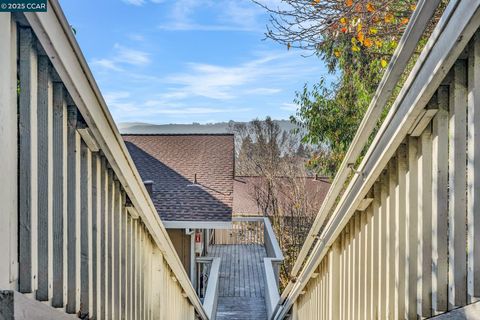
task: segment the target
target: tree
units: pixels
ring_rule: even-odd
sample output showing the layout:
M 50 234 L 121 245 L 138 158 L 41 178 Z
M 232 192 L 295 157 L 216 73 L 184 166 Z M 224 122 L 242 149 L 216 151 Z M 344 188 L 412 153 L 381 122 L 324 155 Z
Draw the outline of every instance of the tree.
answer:
M 379 83 L 390 58 L 393 53 L 415 7 L 415 0 L 282 0 L 281 5 L 275 7 L 267 6 L 259 0 L 252 0 L 270 12 L 270 23 L 267 27 L 266 37 L 292 48 L 299 48 L 312 52 L 325 62 L 330 72 L 338 75 L 338 79 L 331 84 L 322 79 L 313 86 L 305 85 L 303 89 L 296 94 L 295 102 L 298 106 L 297 113 L 290 119 L 297 125 L 307 130 L 302 141 L 317 146 L 318 150 L 309 162 L 311 168 L 322 174 L 333 176 L 342 160 Z M 442 10 L 438 10 L 434 22 L 440 15 Z M 433 29 L 433 21 L 426 34 Z
M 298 135 L 281 130 L 278 124 L 268 117 L 264 120 L 254 120 L 246 124 L 237 124 L 230 127 L 235 134 L 236 145 L 241 147 L 237 150 L 236 165 L 236 176 L 255 176 L 251 196 L 264 215 L 270 218 L 279 243 L 285 258 L 285 262 L 281 267 L 280 278 L 282 284 L 287 284 L 288 276 L 306 237 L 316 214 L 319 208 L 315 207 L 315 202 L 309 200 L 306 184 L 308 173 L 305 168 L 305 158 L 309 156 L 309 149 L 302 144 Z

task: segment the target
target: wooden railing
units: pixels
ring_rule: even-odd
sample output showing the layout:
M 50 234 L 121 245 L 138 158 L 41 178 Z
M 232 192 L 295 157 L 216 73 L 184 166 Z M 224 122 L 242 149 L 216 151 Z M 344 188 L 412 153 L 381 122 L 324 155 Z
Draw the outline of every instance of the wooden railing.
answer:
M 214 244 L 222 245 L 231 244 L 257 244 L 264 245 L 264 221 L 262 217 L 257 218 L 259 219 L 238 219 L 232 223 L 232 229 L 215 229 L 212 234 L 214 235 L 212 240 Z
M 315 234 L 318 240 L 304 260 L 298 261 L 302 271 L 291 281 L 274 314 L 274 319 L 282 319 L 289 313 L 296 319 L 413 319 L 437 316 L 480 300 L 480 218 L 479 214 L 480 168 L 479 138 L 480 134 L 480 1 L 452 1 L 448 6 L 406 81 L 394 104 L 344 193 L 333 194 L 337 202 L 331 216 Z M 325 218 L 328 212 L 319 212 Z M 427 2 L 421 0 L 420 7 Z
M 181 319 L 208 318 L 186 274 L 103 100 L 57 1 L 48 1 L 48 13 L 0 14 L 0 148 L 1 198 L 0 231 L 0 290 L 15 290 L 59 310 L 85 318 L 106 319 Z

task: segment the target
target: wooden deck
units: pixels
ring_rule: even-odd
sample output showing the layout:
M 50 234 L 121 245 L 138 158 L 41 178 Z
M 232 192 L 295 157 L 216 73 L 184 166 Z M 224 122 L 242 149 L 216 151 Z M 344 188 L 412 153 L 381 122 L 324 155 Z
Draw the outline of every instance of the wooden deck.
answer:
M 250 244 L 252 245 L 215 245 L 211 246 L 209 256 L 222 257 L 220 272 L 219 293 L 217 315 L 217 319 L 267 319 L 264 295 L 264 285 L 263 260 L 266 256 L 265 248 L 261 245 Z

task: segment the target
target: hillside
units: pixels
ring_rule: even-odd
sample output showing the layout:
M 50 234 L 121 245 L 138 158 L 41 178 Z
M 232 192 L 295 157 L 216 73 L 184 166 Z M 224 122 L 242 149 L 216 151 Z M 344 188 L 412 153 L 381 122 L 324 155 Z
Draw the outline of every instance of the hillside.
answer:
M 227 122 L 224 122 L 208 124 L 201 124 L 197 123 L 187 124 L 162 124 L 160 125 L 144 123 L 134 122 L 119 123 L 118 128 L 122 134 L 203 134 L 224 133 L 228 133 L 230 126 L 238 122 L 231 121 Z M 291 131 L 295 126 L 288 120 L 275 120 L 279 125 L 282 130 Z

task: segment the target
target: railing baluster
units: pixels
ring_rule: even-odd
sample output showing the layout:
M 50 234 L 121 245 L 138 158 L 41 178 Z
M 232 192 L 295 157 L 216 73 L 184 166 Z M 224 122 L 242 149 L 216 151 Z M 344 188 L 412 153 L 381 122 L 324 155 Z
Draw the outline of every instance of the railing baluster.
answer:
M 92 156 L 92 228 L 92 278 L 93 287 L 92 302 L 93 317 L 100 320 L 101 298 L 101 280 L 103 276 L 103 272 L 101 270 L 101 262 L 102 258 L 101 249 L 101 228 L 102 224 L 101 219 L 101 162 L 99 153 L 93 153 Z
M 114 318 L 121 318 L 119 298 L 120 296 L 120 283 L 119 279 L 120 275 L 119 271 L 120 265 L 119 266 L 120 238 L 120 214 L 121 216 L 120 207 L 120 187 L 118 181 L 114 178 L 114 186 L 113 213 L 113 224 L 112 228 L 113 240 L 112 246 L 113 264 L 112 268 L 113 300 L 112 304 L 113 310 L 113 314 Z
M 395 249 L 396 239 L 395 210 L 397 201 L 396 188 L 398 187 L 397 164 L 397 160 L 393 158 L 389 162 L 388 171 L 389 176 L 388 191 L 387 216 L 386 218 L 387 226 L 387 239 L 388 253 L 387 260 L 387 282 L 388 290 L 387 313 L 389 318 L 393 317 L 397 307 L 395 301 L 396 292 L 395 275 L 395 257 L 396 247 Z
M 18 179 L 17 175 L 18 169 L 18 161 L 17 94 L 17 86 L 11 84 L 17 83 L 17 29 L 11 13 L 1 13 L 0 18 L 0 46 L 3 50 L 0 50 L 0 92 L 0 117 L 1 121 L 0 138 L 0 148 L 3 152 L 0 158 L 0 168 L 2 168 L 2 182 L 10 188 L 4 188 L 0 194 L 0 203 L 2 203 L 2 213 L 0 216 L 0 250 L 3 254 L 3 258 L 0 262 L 0 288 L 6 288 L 17 289 L 18 265 L 18 235 L 17 231 L 18 219 Z
M 64 97 L 64 88 L 62 83 L 53 83 L 53 182 L 53 256 L 53 287 L 52 306 L 60 308 L 64 307 L 66 303 L 66 294 L 67 258 L 66 245 L 67 241 L 66 234 L 66 227 L 67 219 L 66 215 L 67 201 L 67 121 L 67 109 Z
M 405 232 L 408 243 L 406 249 L 406 273 L 405 275 L 407 280 L 406 285 L 406 289 L 407 293 L 405 297 L 406 301 L 406 311 L 408 319 L 415 319 L 417 315 L 417 305 L 416 301 L 417 297 L 417 236 L 418 229 L 417 216 L 418 205 L 417 207 L 418 197 L 418 164 L 417 160 L 418 154 L 418 138 L 408 137 L 408 172 L 406 180 L 408 205 L 406 209 L 406 219 Z
M 405 218 L 407 204 L 407 182 L 406 178 L 407 172 L 407 148 L 405 144 L 401 144 L 397 153 L 397 166 L 398 186 L 396 190 L 395 221 L 394 222 L 396 231 L 395 244 L 395 302 L 396 306 L 394 314 L 394 318 L 397 319 L 403 318 L 405 314 L 406 281 L 405 272 L 406 265 L 405 264 L 406 247 Z
M 478 30 L 472 41 L 469 53 L 468 80 L 468 165 L 467 186 L 468 238 L 468 302 L 472 303 L 479 300 L 480 296 L 480 218 L 478 214 L 480 210 L 480 123 L 480 36 Z
M 77 108 L 73 105 L 68 105 L 68 115 L 67 154 L 67 240 L 68 267 L 67 272 L 67 312 L 73 314 L 77 313 L 79 309 L 80 295 L 80 230 L 80 144 L 80 136 L 76 130 L 77 118 Z
M 127 281 L 127 256 L 126 258 L 128 242 L 127 237 L 127 223 L 128 215 L 126 211 L 126 207 L 123 205 L 126 201 L 126 197 L 125 192 L 122 192 L 121 215 L 121 229 L 120 233 L 121 239 L 121 250 L 120 254 L 121 268 L 120 274 L 121 290 L 121 303 L 122 319 L 128 319 L 127 310 L 127 296 L 128 292 Z
M 449 130 L 450 134 L 449 149 L 449 248 L 449 309 L 466 304 L 466 262 L 467 260 L 465 247 L 467 242 L 466 235 L 466 156 L 467 144 L 466 139 L 467 93 L 467 81 L 466 64 L 464 60 L 458 60 L 453 67 L 453 79 L 450 89 L 450 115 Z
M 107 171 L 107 195 L 106 199 L 107 203 L 106 208 L 106 270 L 105 274 L 106 282 L 106 313 L 105 318 L 107 319 L 114 318 L 113 307 L 113 286 L 112 282 L 113 278 L 112 273 L 113 275 L 113 259 L 112 255 L 113 245 L 112 246 L 113 238 L 113 215 L 112 217 L 114 198 L 114 192 L 115 192 L 113 179 L 112 172 L 109 168 Z
M 432 263 L 431 256 L 432 246 L 431 241 L 432 219 L 432 161 L 432 147 L 431 128 L 427 127 L 420 137 L 419 149 L 418 166 L 418 235 L 417 239 L 418 245 L 418 265 L 417 270 L 418 274 L 417 287 L 417 314 L 422 317 L 427 317 L 431 316 L 431 281 Z
M 84 141 L 81 141 L 80 154 L 80 164 L 81 170 L 80 177 L 80 194 L 81 208 L 80 215 L 81 219 L 80 223 L 81 225 L 80 238 L 81 244 L 80 277 L 81 275 L 80 284 L 81 289 L 80 296 L 80 310 L 81 314 L 87 314 L 92 315 L 92 306 L 90 301 L 92 293 L 92 282 L 91 284 L 92 274 L 91 266 L 92 262 L 91 241 L 92 232 L 91 201 L 91 153 Z
M 101 279 L 100 284 L 100 319 L 107 319 L 108 291 L 108 261 L 107 257 L 108 253 L 108 199 L 109 195 L 108 172 L 106 166 L 106 159 L 102 155 L 100 165 L 100 215 L 100 253 L 101 257 L 100 264 Z
M 19 290 L 24 293 L 34 293 L 37 288 L 37 245 L 38 241 L 37 234 L 37 216 L 38 212 L 37 201 L 37 188 L 38 178 L 37 171 L 38 167 L 37 158 L 37 60 L 35 37 L 30 28 L 20 28 L 19 34 L 20 48 L 20 57 L 19 74 L 20 86 L 19 109 L 19 169 L 19 215 Z
M 372 283 L 372 301 L 373 305 L 372 312 L 372 319 L 375 319 L 379 317 L 380 307 L 379 309 L 380 295 L 380 285 L 378 280 L 380 275 L 380 240 L 381 234 L 380 225 L 381 189 L 381 184 L 379 180 L 373 185 L 374 193 L 374 199 L 372 203 L 373 216 L 372 217 L 372 238 L 373 236 L 372 245 L 372 277 L 377 280 Z
M 384 171 L 381 176 L 380 185 L 380 203 L 381 203 L 379 219 L 380 234 L 379 253 L 380 253 L 379 260 L 379 314 L 378 318 L 384 319 L 388 318 L 387 314 L 388 290 L 387 282 L 388 280 L 389 274 L 387 274 L 388 269 L 387 266 L 389 260 L 388 251 L 387 233 L 389 228 L 387 222 L 387 218 L 388 210 L 387 212 L 388 194 L 388 172 Z
M 38 79 L 37 83 L 38 89 L 37 115 L 38 125 L 38 228 L 38 289 L 36 295 L 37 300 L 42 301 L 47 301 L 51 298 L 53 257 L 52 250 L 53 246 L 52 219 L 52 157 L 52 126 L 53 98 L 52 83 L 50 75 L 50 65 L 48 57 L 41 54 L 38 58 Z
M 448 87 L 442 85 L 437 92 L 437 99 L 438 111 L 433 120 L 432 125 L 432 308 L 434 313 L 445 312 L 448 308 L 448 205 L 448 156 L 448 115 Z

